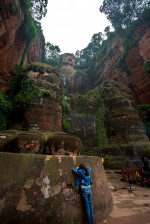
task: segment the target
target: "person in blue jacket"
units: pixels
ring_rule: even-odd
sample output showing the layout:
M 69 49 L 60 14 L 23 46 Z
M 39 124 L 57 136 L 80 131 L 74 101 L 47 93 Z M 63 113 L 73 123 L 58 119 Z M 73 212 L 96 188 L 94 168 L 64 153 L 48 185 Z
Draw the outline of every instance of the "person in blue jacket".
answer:
M 80 163 L 79 168 L 73 168 L 72 172 L 77 174 L 76 184 L 76 188 L 81 190 L 81 194 L 85 210 L 88 221 L 88 224 L 93 224 L 93 214 L 92 197 L 91 184 L 93 184 L 92 180 L 90 176 L 91 172 L 91 168 L 89 167 L 85 167 L 85 165 Z

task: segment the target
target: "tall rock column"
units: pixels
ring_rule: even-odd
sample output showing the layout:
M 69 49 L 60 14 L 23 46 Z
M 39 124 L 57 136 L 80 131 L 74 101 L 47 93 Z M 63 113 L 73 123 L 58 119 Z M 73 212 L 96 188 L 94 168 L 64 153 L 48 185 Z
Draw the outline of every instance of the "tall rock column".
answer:
M 0 22 L 0 70 L 0 90 L 5 93 L 6 93 L 6 91 L 10 89 L 11 85 L 12 77 L 9 72 L 13 66 L 15 64 L 19 64 L 21 60 L 22 56 L 25 46 L 26 42 L 24 38 L 21 34 L 19 30 L 20 27 L 24 19 L 24 15 L 20 8 L 20 6 L 19 1 L 9 0 L 7 1 L 5 0 L 0 2 L 0 13 L 1 17 Z

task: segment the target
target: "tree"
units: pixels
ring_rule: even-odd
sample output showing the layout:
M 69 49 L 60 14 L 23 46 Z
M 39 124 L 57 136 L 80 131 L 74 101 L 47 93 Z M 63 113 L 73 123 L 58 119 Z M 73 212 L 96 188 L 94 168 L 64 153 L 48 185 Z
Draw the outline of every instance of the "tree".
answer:
M 45 53 L 46 63 L 47 63 L 53 66 L 58 66 L 59 64 L 60 58 L 60 54 L 61 50 L 60 50 L 59 46 L 51 44 L 50 42 L 47 42 L 45 46 Z
M 142 12 L 146 9 L 150 7 L 150 0 L 103 0 L 103 2 L 101 6 L 100 7 L 100 12 L 105 14 L 106 15 L 108 20 L 112 23 L 112 25 L 115 29 L 116 30 L 122 28 L 128 27 L 134 20 L 138 19 Z
M 75 54 L 76 61 L 76 65 L 81 66 L 88 67 L 89 63 L 93 60 L 92 59 L 97 52 L 103 39 L 102 38 L 102 33 L 100 32 L 98 33 L 97 33 L 92 36 L 91 41 L 86 48 L 82 49 L 81 51 L 77 50 Z
M 44 15 L 44 18 L 47 12 L 47 8 L 48 0 L 31 0 L 31 11 L 32 15 L 35 20 L 41 20 Z

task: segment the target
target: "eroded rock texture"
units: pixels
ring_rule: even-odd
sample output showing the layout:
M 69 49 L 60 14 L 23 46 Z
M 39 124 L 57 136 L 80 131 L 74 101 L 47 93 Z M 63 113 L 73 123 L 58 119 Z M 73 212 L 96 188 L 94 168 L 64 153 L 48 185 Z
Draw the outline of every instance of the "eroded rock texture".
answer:
M 8 131 L 0 132 L 0 152 L 5 152 L 37 154 L 58 155 L 72 155 L 76 156 L 81 154 L 82 144 L 79 138 L 75 136 L 62 132 L 42 132 L 38 130 L 22 131 L 10 130 L 6 130 Z
M 24 125 L 28 128 L 36 127 L 42 130 L 53 131 L 61 131 L 62 129 L 62 116 L 61 95 L 61 81 L 57 73 L 53 68 L 44 66 L 43 64 L 42 66 L 36 65 L 31 65 L 28 74 L 29 79 L 34 80 L 36 84 L 36 86 L 43 90 L 44 94 L 43 96 L 35 98 L 33 102 L 27 108 L 24 113 Z
M 61 132 L 63 133 L 53 133 L 53 134 L 48 136 L 47 139 L 45 147 L 45 153 L 48 155 L 80 155 L 82 147 L 82 145 L 81 140 L 77 137 L 72 135 L 68 135 L 68 134 Z
M 104 169 L 100 157 L 82 157 L 50 156 L 18 154 L 6 153 L 0 153 L 0 180 L 1 184 L 0 191 L 1 198 L 0 199 L 0 222 L 8 224 L 9 223 L 24 224 L 30 222 L 30 224 L 51 223 L 74 224 L 83 223 L 87 223 L 83 207 L 79 193 L 75 190 L 75 182 L 76 178 L 72 173 L 72 168 L 77 166 L 82 163 L 83 163 L 92 168 L 91 176 L 94 183 L 92 187 L 93 196 L 94 222 L 97 223 L 108 215 L 112 208 L 112 199 Z
M 105 111 L 105 124 L 107 136 L 109 144 L 114 143 L 120 143 L 122 144 L 137 141 L 145 142 L 143 141 L 149 141 L 143 124 L 138 113 L 134 100 L 132 97 L 130 89 L 125 86 L 113 81 L 105 81 L 102 85 L 102 98 L 104 99 Z
M 14 64 L 19 64 L 21 60 L 22 56 L 26 43 L 24 38 L 23 38 L 19 29 L 24 19 L 24 15 L 21 11 L 19 1 L 15 1 L 9 0 L 8 1 L 4 0 L 5 1 L 1 1 L 0 12 L 1 16 L 0 25 L 0 73 L 0 90 L 4 92 L 4 93 L 9 89 L 10 89 L 12 78 L 9 72 L 12 68 Z
M 123 85 L 115 81 L 107 80 L 99 86 L 84 96 L 70 98 L 71 111 L 68 115 L 68 121 L 72 126 L 75 134 L 80 137 L 84 145 L 91 150 L 91 154 L 96 152 L 91 149 L 93 146 L 98 147 L 96 153 L 102 153 L 103 149 L 109 147 L 108 154 L 110 149 L 110 152 L 112 147 L 116 148 L 118 144 L 118 149 L 121 154 L 121 147 L 120 145 L 124 145 L 125 149 L 129 144 L 134 145 L 136 141 L 136 143 L 143 143 L 143 145 L 147 142 L 149 146 L 149 140 L 144 126 L 137 109 L 130 89 Z M 136 147 L 130 147 L 132 156 L 136 156 Z M 144 148 L 141 144 L 141 155 Z M 124 153 L 128 153 L 127 152 L 124 148 Z
M 0 92 L 1 90 L 4 94 L 5 93 L 11 88 L 13 77 L 10 73 L 10 72 L 16 64 L 20 64 L 27 40 L 26 40 L 24 35 L 23 35 L 21 26 L 22 26 L 24 19 L 24 13 L 21 8 L 20 3 L 20 1 L 10 0 L 4 0 L 0 2 Z M 42 37 L 41 39 L 42 34 L 37 36 L 39 37 L 32 44 L 28 54 L 25 61 L 24 65 L 27 65 L 29 63 L 36 61 L 41 61 L 44 47 L 44 43 Z
M 150 59 L 150 34 L 149 21 L 144 21 L 143 19 L 143 23 L 135 27 L 130 37 L 126 42 L 126 47 L 124 44 L 125 36 L 117 35 L 113 36 L 109 41 L 107 45 L 105 45 L 101 54 L 98 54 L 94 67 L 95 75 L 93 72 L 93 80 L 96 86 L 97 85 L 108 79 L 114 80 L 126 85 L 132 90 L 132 93 L 137 104 L 150 104 L 150 83 L 149 72 L 144 71 L 144 62 Z M 119 60 L 123 59 L 123 60 L 119 65 Z M 127 51 L 127 45 L 129 46 Z

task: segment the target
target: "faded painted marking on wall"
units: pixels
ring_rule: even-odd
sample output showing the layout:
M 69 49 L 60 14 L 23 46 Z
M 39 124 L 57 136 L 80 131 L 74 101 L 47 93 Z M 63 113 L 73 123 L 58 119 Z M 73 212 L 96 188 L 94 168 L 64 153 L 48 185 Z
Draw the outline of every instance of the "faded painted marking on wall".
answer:
M 76 156 L 71 157 L 73 158 L 73 161 L 75 165 L 76 163 Z
M 0 212 L 1 212 L 5 205 L 5 197 L 1 199 L 0 200 Z
M 63 170 L 59 169 L 59 175 L 62 176 L 62 171 Z
M 50 182 L 50 178 L 49 180 L 48 176 L 44 177 L 46 178 L 43 178 L 41 190 L 42 195 L 43 193 L 44 198 L 49 198 L 50 197 L 49 193 L 50 185 L 49 186 Z
M 16 209 L 23 212 L 26 211 L 31 210 L 31 205 L 28 204 L 27 201 L 25 193 L 24 189 L 23 191 L 22 189 L 21 198 L 18 204 Z
M 46 155 L 46 161 L 48 161 L 53 157 L 51 155 Z
M 62 158 L 60 157 L 58 157 L 58 162 L 61 163 L 62 162 Z
M 54 197 L 55 195 L 59 194 L 61 190 L 61 186 L 59 185 L 57 185 L 53 187 L 49 190 L 50 197 Z

